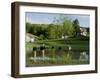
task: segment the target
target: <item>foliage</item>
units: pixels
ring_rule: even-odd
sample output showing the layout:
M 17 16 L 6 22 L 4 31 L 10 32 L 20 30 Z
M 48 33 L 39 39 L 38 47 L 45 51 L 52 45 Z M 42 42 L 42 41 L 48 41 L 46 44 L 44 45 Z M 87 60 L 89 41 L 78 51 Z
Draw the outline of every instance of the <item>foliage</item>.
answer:
M 57 27 L 56 30 L 59 34 L 57 35 L 60 37 L 64 36 L 65 39 L 65 36 L 72 36 L 73 30 L 73 25 L 72 21 L 68 18 L 64 16 L 60 16 L 57 20 L 55 17 L 54 22 L 54 23 L 56 26 Z M 57 34 L 57 33 L 56 32 L 56 34 Z
M 75 37 L 80 35 L 80 25 L 78 19 L 75 19 L 73 22 L 73 26 L 74 30 L 73 34 Z
M 79 38 L 80 34 L 80 25 L 78 19 L 76 19 L 73 21 L 66 17 L 62 16 L 58 17 L 60 18 L 54 18 L 54 21 L 50 24 L 36 24 L 26 23 L 26 33 L 30 33 L 39 37 L 39 39 L 42 39 L 40 40 L 45 39 L 58 39 L 63 37 L 66 38 L 66 36 L 72 37 L 72 36 L 76 37 L 77 35 Z
M 64 18 L 63 25 L 63 32 L 64 30 L 63 34 L 64 36 L 69 35 L 67 36 L 72 36 L 73 30 L 73 28 L 71 20 L 65 19 Z

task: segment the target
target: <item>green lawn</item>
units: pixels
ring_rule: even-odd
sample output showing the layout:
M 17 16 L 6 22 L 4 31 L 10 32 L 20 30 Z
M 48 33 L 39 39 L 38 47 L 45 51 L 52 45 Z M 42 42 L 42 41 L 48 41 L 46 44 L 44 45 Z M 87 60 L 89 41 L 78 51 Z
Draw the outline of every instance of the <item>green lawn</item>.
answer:
M 68 47 L 69 44 L 73 50 L 88 50 L 89 46 L 89 40 L 86 38 L 81 39 L 83 38 L 69 38 L 65 40 L 64 39 L 60 39 L 46 40 L 36 41 L 33 43 L 26 43 L 26 47 L 31 48 L 33 48 L 35 45 L 35 47 L 39 47 L 44 44 L 45 44 L 45 47 L 50 48 L 53 46 L 56 48 L 58 47 L 62 47 L 63 48 Z

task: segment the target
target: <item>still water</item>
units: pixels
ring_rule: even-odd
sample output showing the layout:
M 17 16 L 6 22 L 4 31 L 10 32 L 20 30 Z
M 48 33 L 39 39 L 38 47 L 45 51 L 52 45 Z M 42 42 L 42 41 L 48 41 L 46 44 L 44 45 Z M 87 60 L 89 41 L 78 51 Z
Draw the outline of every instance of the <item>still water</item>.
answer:
M 69 50 L 61 50 L 49 49 L 45 49 L 47 50 L 43 50 L 31 51 L 27 51 L 26 54 L 26 65 L 27 67 L 34 66 L 38 66 L 53 65 L 72 65 L 85 64 L 89 64 L 89 51 L 84 50 L 84 51 Z

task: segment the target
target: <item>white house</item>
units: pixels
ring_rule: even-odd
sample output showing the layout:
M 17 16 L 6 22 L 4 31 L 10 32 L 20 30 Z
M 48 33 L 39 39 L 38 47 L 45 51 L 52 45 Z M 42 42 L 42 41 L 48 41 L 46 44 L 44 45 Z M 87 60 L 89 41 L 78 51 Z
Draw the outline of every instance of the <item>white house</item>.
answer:
M 87 31 L 88 28 L 86 28 L 80 27 L 81 35 L 86 36 L 87 36 L 88 33 L 88 29 Z
M 26 33 L 25 40 L 28 44 L 29 41 L 30 43 L 34 42 L 36 37 L 32 34 L 28 33 Z

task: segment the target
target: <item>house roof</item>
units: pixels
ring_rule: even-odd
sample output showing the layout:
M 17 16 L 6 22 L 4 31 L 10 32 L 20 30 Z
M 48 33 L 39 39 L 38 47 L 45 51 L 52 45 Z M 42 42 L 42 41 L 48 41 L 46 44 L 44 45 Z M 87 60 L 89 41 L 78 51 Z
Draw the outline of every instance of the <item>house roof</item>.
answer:
M 26 33 L 26 35 L 32 38 L 34 37 L 37 38 L 39 37 L 30 33 Z

